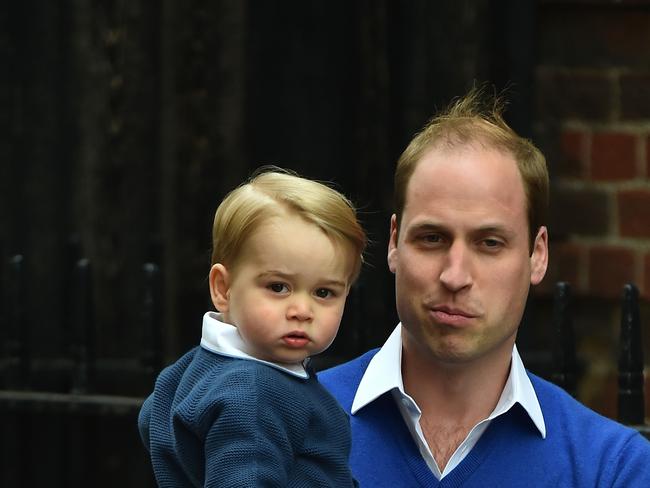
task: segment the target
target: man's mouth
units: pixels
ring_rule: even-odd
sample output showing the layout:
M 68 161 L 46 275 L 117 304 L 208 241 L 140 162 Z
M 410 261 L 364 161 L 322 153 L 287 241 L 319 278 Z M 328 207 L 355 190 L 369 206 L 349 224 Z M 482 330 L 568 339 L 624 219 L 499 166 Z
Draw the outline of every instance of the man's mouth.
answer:
M 464 309 L 445 306 L 436 306 L 432 307 L 433 312 L 438 312 L 450 315 L 455 315 L 464 317 L 469 318 L 473 318 L 477 316 L 477 314 L 471 311 L 468 311 Z
M 459 308 L 444 306 L 435 306 L 430 309 L 433 317 L 438 323 L 451 326 L 465 326 L 471 323 L 478 315 L 472 311 L 470 311 Z

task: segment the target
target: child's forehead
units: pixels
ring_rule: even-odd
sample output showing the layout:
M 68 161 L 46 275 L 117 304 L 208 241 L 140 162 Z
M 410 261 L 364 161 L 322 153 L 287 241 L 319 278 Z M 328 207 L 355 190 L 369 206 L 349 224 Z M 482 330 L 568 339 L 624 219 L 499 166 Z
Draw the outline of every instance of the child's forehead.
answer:
M 300 240 L 308 240 L 313 238 L 314 234 L 308 231 L 313 230 L 326 239 L 340 252 L 355 251 L 355 246 L 351 241 L 343 236 L 312 219 L 297 212 L 291 211 L 286 211 L 282 213 L 267 217 L 251 232 L 247 241 L 271 234 L 280 234 L 280 236 L 287 239 L 291 238 L 293 241 Z M 301 232 L 304 229 L 308 234 Z
M 356 250 L 353 244 L 344 238 L 327 231 L 316 223 L 297 214 L 287 214 L 266 219 L 255 228 L 243 242 L 239 249 L 237 261 L 268 267 L 280 267 L 281 263 L 292 264 L 294 257 L 297 262 L 317 262 L 324 266 L 329 265 L 339 267 L 343 266 L 346 270 L 353 270 L 356 264 L 354 256 Z
M 318 240 L 322 237 L 337 245 L 337 240 L 333 238 L 320 226 L 316 223 L 294 212 L 284 212 L 282 213 L 268 216 L 258 222 L 250 231 L 242 243 L 242 248 L 256 248 L 263 250 L 269 245 L 274 245 L 282 248 L 291 249 L 301 242 Z

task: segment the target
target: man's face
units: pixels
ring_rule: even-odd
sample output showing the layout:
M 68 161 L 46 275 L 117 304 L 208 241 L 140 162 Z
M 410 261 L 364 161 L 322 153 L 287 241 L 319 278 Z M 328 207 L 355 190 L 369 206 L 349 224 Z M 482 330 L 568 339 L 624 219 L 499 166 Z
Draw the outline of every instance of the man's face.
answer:
M 410 180 L 406 194 L 406 201 L 398 233 L 396 218 L 392 217 L 388 256 L 389 267 L 396 277 L 396 302 L 398 314 L 403 325 L 403 341 L 406 354 L 445 364 L 467 363 L 485 357 L 506 358 L 510 356 L 525 304 L 530 284 L 539 284 L 545 273 L 547 262 L 547 233 L 543 226 L 538 233 L 530 256 L 526 201 L 522 180 L 512 156 L 475 144 L 452 148 L 433 149 L 423 155 Z

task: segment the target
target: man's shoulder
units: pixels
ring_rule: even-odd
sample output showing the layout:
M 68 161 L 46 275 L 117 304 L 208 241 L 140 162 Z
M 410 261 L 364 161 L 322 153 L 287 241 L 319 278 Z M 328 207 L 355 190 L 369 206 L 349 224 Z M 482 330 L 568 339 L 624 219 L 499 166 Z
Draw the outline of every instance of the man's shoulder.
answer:
M 571 395 L 559 386 L 547 380 L 532 373 L 528 372 L 528 374 L 540 404 L 546 422 L 580 422 L 584 420 L 593 425 L 604 423 L 605 424 L 616 424 L 616 422 L 603 416 L 592 410 Z
M 529 373 L 530 378 L 539 400 L 547 428 L 546 442 L 549 447 L 548 452 L 565 454 L 559 459 L 568 465 L 565 469 L 573 469 L 578 479 L 600 479 L 602 486 L 650 486 L 650 469 L 647 462 L 650 457 L 650 442 L 636 430 L 604 416 L 588 408 L 556 385 Z
M 349 411 L 350 407 L 358 386 L 371 360 L 379 349 L 373 349 L 356 358 L 318 373 L 318 381 Z
M 624 445 L 629 439 L 638 435 L 637 431 L 595 411 L 583 404 L 558 386 L 533 374 L 528 373 L 538 398 L 547 426 L 551 424 L 557 432 L 562 432 L 565 437 L 574 435 L 581 440 L 588 440 L 592 442 L 602 442 L 611 446 L 616 440 Z M 650 443 L 646 447 L 650 449 Z
M 319 380 L 324 384 L 343 379 L 352 379 L 356 377 L 360 380 L 368 365 L 379 349 L 373 349 L 351 360 L 333 367 L 329 368 L 318 373 Z
M 616 423 L 614 421 L 603 416 L 592 410 L 571 395 L 559 386 L 549 381 L 530 372 L 528 374 L 536 394 L 545 417 L 549 417 L 561 413 L 565 415 L 569 413 L 574 420 L 585 418 L 592 422 Z

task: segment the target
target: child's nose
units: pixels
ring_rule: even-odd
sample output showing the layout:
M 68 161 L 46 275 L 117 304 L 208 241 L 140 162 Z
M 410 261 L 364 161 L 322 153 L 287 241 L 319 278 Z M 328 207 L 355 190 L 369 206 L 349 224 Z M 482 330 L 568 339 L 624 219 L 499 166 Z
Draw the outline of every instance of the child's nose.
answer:
M 313 312 L 311 306 L 308 299 L 300 297 L 296 297 L 289 306 L 287 310 L 287 317 L 290 319 L 304 321 L 313 319 Z

